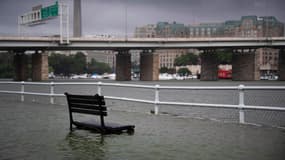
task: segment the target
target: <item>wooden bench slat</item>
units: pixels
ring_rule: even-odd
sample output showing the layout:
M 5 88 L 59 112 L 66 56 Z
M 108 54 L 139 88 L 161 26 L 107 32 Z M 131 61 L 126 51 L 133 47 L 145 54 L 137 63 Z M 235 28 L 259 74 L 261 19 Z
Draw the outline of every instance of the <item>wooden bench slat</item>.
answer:
M 106 111 L 107 109 L 107 107 L 103 106 L 101 106 L 94 104 L 78 103 L 76 103 L 70 102 L 70 107 L 73 108 L 79 108 L 92 110 L 99 111 Z
M 104 112 L 100 111 L 97 111 L 84 109 L 76 108 L 71 108 L 71 112 L 81 113 L 86 114 L 98 115 L 107 116 L 107 112 L 103 111 Z
M 105 101 L 100 100 L 102 101 L 100 101 L 96 99 L 93 97 L 93 99 L 88 99 L 74 98 L 69 98 L 69 102 L 72 103 L 76 103 L 91 104 L 97 104 L 100 105 L 98 104 L 105 105 Z
M 100 100 L 104 99 L 103 96 L 99 96 L 85 95 L 76 95 L 68 94 L 68 97 L 71 98 L 87 99 L 94 99 L 95 97 L 99 97 L 97 98 L 95 99 L 102 99 Z

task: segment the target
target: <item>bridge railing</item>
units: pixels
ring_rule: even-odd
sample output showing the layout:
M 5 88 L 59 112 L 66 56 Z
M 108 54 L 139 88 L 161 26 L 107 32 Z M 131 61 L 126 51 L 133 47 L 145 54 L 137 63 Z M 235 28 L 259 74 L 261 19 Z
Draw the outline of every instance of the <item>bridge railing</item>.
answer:
M 192 86 L 171 86 L 149 85 L 126 84 L 116 83 L 94 82 L 48 82 L 44 83 L 38 82 L 0 82 L 0 85 L 7 84 L 12 84 L 20 85 L 20 91 L 0 90 L 0 93 L 9 94 L 16 94 L 20 95 L 20 99 L 23 103 L 25 100 L 25 95 L 45 96 L 49 97 L 50 104 L 55 104 L 55 97 L 62 97 L 66 96 L 62 93 L 55 93 L 55 86 L 73 85 L 77 85 L 82 86 L 82 85 L 89 86 L 96 86 L 98 94 L 102 95 L 102 91 L 104 87 L 110 87 L 131 88 L 152 90 L 154 94 L 151 100 L 136 98 L 131 98 L 118 96 L 114 96 L 104 95 L 106 99 L 126 101 L 153 104 L 153 113 L 157 115 L 159 112 L 159 106 L 162 105 L 188 106 L 212 108 L 217 108 L 234 109 L 239 111 L 239 123 L 245 123 L 245 115 L 244 110 L 252 110 L 275 111 L 285 111 L 285 105 L 280 107 L 281 106 L 271 106 L 249 105 L 245 104 L 245 91 L 258 90 L 268 90 L 285 91 L 285 86 L 246 86 L 242 85 L 234 86 L 202 86 L 198 87 Z M 238 104 L 228 104 L 206 103 L 188 102 L 166 101 L 161 101 L 160 98 L 162 98 L 160 94 L 161 90 L 168 90 L 166 91 L 175 90 L 179 91 L 186 90 L 204 90 L 208 91 L 210 90 L 214 91 L 223 90 L 236 91 L 238 96 Z M 24 87 L 28 85 L 43 86 L 47 86 L 49 89 L 49 91 L 43 92 L 28 92 Z

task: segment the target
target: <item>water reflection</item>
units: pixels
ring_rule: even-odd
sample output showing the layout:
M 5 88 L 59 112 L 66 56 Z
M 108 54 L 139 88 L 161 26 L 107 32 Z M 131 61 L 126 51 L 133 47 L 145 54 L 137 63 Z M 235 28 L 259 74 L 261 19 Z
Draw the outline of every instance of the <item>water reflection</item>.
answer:
M 65 138 L 65 144 L 63 148 L 61 148 L 61 151 L 65 152 L 65 158 L 84 159 L 90 159 L 94 160 L 94 159 L 98 160 L 105 159 L 105 153 L 106 147 L 104 139 L 104 135 L 92 133 L 84 131 L 77 131 L 75 132 L 70 132 Z

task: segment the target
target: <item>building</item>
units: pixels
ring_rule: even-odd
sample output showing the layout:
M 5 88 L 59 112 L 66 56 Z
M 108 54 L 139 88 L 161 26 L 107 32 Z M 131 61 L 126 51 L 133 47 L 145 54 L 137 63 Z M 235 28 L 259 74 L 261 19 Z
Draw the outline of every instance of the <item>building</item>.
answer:
M 271 16 L 266 17 L 248 16 L 243 16 L 240 21 L 240 24 L 236 27 L 237 29 L 235 35 L 242 37 L 283 37 L 284 35 L 284 24 L 278 21 L 275 17 Z M 261 48 L 256 50 L 257 57 L 258 59 L 256 63 L 257 64 L 260 71 L 260 75 L 265 75 L 276 74 L 278 70 L 279 51 L 278 49 L 266 48 Z
M 175 37 L 175 38 L 179 37 L 183 38 L 184 37 L 188 37 L 189 34 L 188 29 L 184 24 L 180 23 L 178 23 L 174 21 L 173 23 L 163 22 L 158 22 L 155 29 L 156 33 L 156 37 L 160 38 L 164 38 L 166 37 L 168 38 Z
M 91 62 L 92 59 L 95 59 L 96 61 L 108 64 L 113 71 L 116 65 L 116 52 L 111 50 L 97 50 L 95 51 L 86 51 L 87 63 Z
M 219 37 L 223 35 L 223 31 L 224 25 L 223 23 L 200 23 L 202 24 L 190 25 L 189 25 L 187 29 L 189 30 L 189 37 Z
M 155 38 L 156 36 L 156 29 L 155 31 L 156 26 L 152 24 L 148 24 L 148 25 L 140 27 L 136 27 L 135 32 L 135 38 Z
M 265 16 L 261 17 L 253 16 L 242 16 L 240 20 L 228 20 L 224 22 L 216 23 L 203 23 L 192 25 L 187 26 L 181 23 L 173 22 L 174 23 L 164 22 L 159 22 L 155 25 L 151 24 L 141 27 L 137 27 L 135 31 L 135 37 L 140 38 L 182 38 L 192 38 L 215 37 L 284 37 L 284 24 L 279 21 L 273 16 Z M 266 74 L 272 73 L 276 73 L 278 69 L 278 60 L 279 50 L 275 49 L 267 48 L 256 49 L 257 56 L 255 57 L 258 59 L 256 63 L 260 69 L 261 75 Z M 159 66 L 161 67 L 174 68 L 174 62 L 175 58 L 183 54 L 190 52 L 195 53 L 200 53 L 196 50 L 176 49 L 170 50 L 158 50 L 154 52 L 159 54 L 160 63 Z

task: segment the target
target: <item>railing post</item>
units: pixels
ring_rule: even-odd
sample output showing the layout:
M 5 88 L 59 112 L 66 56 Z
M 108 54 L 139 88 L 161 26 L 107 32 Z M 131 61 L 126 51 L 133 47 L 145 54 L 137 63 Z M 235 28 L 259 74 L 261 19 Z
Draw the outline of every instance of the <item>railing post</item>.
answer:
M 21 83 L 21 102 L 24 102 L 24 96 L 25 86 L 25 82 L 23 80 Z
M 157 115 L 158 115 L 159 109 L 159 89 L 160 85 L 155 85 L 155 99 L 154 114 Z
M 244 85 L 239 85 L 238 89 L 239 91 L 239 123 L 245 123 L 245 119 L 244 108 Z
M 54 82 L 51 82 L 50 85 L 50 103 L 53 104 L 54 104 L 54 86 L 55 86 Z
M 98 82 L 97 90 L 97 94 L 99 95 L 103 94 L 101 93 L 102 91 L 101 85 L 102 87 L 102 82 L 100 82 L 102 81 Z

